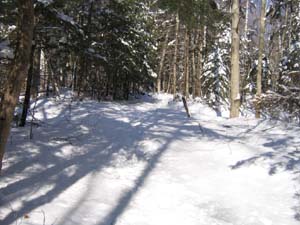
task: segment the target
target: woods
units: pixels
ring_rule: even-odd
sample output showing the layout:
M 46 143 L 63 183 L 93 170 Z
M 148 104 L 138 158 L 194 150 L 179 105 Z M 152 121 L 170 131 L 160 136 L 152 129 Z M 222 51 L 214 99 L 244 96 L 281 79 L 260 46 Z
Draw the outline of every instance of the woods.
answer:
M 26 225 L 176 225 L 245 224 L 298 225 L 300 220 L 300 126 L 300 0 L 36 0 L 2 0 L 0 4 L 0 225 Z
M 0 84 L 1 102 L 1 159 L 3 154 L 15 108 L 19 101 L 20 93 L 26 97 L 21 101 L 23 111 L 20 126 L 24 126 L 31 101 L 41 95 L 49 96 L 59 94 L 61 89 L 71 88 L 79 99 L 90 98 L 100 101 L 109 100 L 126 100 L 141 93 L 154 92 L 165 92 L 175 95 L 180 93 L 188 99 L 201 99 L 219 113 L 222 107 L 230 109 L 230 117 L 238 117 L 243 108 L 255 109 L 257 119 L 262 115 L 299 121 L 300 116 L 299 111 L 299 40 L 300 6 L 297 1 L 290 0 L 256 1 L 221 1 L 205 0 L 173 1 L 169 0 L 151 1 L 119 1 L 115 0 L 103 1 L 98 0 L 90 1 L 21 1 L 11 0 L 1 2 L 1 34 L 0 38 L 1 56 Z M 13 10 L 17 2 L 18 14 Z

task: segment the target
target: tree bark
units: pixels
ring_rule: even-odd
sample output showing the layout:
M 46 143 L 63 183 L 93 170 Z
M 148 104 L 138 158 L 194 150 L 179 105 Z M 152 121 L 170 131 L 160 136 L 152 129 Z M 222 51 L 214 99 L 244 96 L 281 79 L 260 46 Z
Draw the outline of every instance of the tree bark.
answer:
M 18 33 L 18 39 L 19 39 L 14 60 L 14 64 L 9 77 L 5 86 L 3 96 L 0 103 L 0 172 L 2 168 L 2 163 L 5 151 L 5 147 L 9 136 L 11 123 L 12 122 L 14 110 L 18 101 L 21 89 L 26 77 L 28 70 L 30 62 L 30 57 L 32 44 L 34 21 L 34 13 L 33 0 L 19 0 L 18 3 L 19 16 Z
M 247 0 L 246 3 L 246 9 L 245 22 L 244 35 L 247 40 L 248 38 L 248 31 L 249 15 L 250 5 L 249 1 L 251 0 Z
M 196 54 L 195 55 L 196 50 L 195 45 L 196 34 L 197 33 L 193 32 L 192 45 L 193 45 L 191 54 L 192 66 L 192 71 L 191 69 L 192 73 L 191 72 L 192 80 L 192 95 L 194 99 L 196 96 L 196 87 L 197 79 L 196 62 L 196 58 L 195 60 Z
M 190 39 L 190 32 L 188 28 L 189 27 L 186 27 L 185 36 L 185 54 L 184 71 L 184 93 L 183 93 L 186 98 L 190 97 L 189 96 L 189 62 L 190 64 L 189 59 Z
M 192 117 L 190 115 L 190 113 L 188 107 L 187 102 L 185 97 L 182 97 L 183 104 L 188 118 Z
M 34 55 L 33 70 L 32 87 L 31 92 L 31 96 L 33 99 L 37 98 L 39 92 L 40 78 L 40 74 L 41 52 L 41 48 L 39 47 L 37 47 Z
M 262 91 L 262 64 L 264 48 L 264 44 L 265 26 L 265 22 L 266 6 L 266 2 L 265 0 L 261 0 L 261 7 L 260 24 L 259 43 L 259 55 L 258 62 L 257 79 L 257 83 L 256 102 L 256 118 L 260 118 L 261 114 L 261 104 L 260 100 Z
M 178 45 L 179 39 L 178 41 L 179 31 L 179 16 L 177 11 L 176 17 L 175 34 L 175 39 L 174 50 L 173 67 L 173 77 L 172 94 L 174 95 L 174 99 L 176 94 L 177 72 L 177 61 L 178 49 Z
M 198 56 L 195 79 L 195 97 L 201 97 L 202 87 L 201 82 L 201 78 L 203 71 L 203 67 L 202 63 L 203 57 L 203 50 L 204 32 L 204 28 L 200 29 L 199 28 L 198 35 Z
M 239 0 L 233 0 L 232 3 L 232 28 L 231 32 L 232 34 L 231 55 L 231 93 L 230 100 L 231 104 L 230 109 L 230 116 L 231 118 L 238 117 L 239 115 L 240 99 L 239 87 L 240 79 L 239 55 L 239 32 L 238 28 L 239 24 Z
M 161 85 L 163 69 L 164 63 L 167 47 L 169 36 L 169 28 L 168 28 L 166 33 L 164 41 L 162 46 L 162 50 L 160 60 L 159 69 L 157 79 L 157 91 L 158 93 L 161 92 Z M 165 26 L 164 27 L 165 29 Z M 164 88 L 163 89 L 164 91 Z
M 249 47 L 248 40 L 248 26 L 249 20 L 250 0 L 247 0 L 246 2 L 245 17 L 244 32 L 243 37 L 244 35 L 243 42 L 242 51 L 241 67 L 242 65 L 241 74 L 241 82 L 240 80 L 241 86 L 240 84 L 241 90 L 241 104 L 245 101 L 246 91 L 245 87 L 247 84 L 247 77 L 249 70 L 249 66 L 248 57 L 246 53 L 247 52 Z
M 31 51 L 30 62 L 30 67 L 28 71 L 28 74 L 26 84 L 25 99 L 24 97 L 23 108 L 22 113 L 19 126 L 22 127 L 24 127 L 26 123 L 26 121 L 28 110 L 30 107 L 31 88 L 32 87 L 33 73 L 34 56 L 35 48 L 33 44 Z

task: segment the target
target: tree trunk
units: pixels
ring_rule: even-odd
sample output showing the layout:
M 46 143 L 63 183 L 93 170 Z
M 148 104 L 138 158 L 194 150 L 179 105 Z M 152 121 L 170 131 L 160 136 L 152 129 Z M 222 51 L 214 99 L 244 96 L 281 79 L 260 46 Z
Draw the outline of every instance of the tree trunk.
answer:
M 203 61 L 203 49 L 204 33 L 204 29 L 199 29 L 198 40 L 198 56 L 195 79 L 195 97 L 201 97 L 201 91 L 202 93 L 201 86 L 202 88 L 201 82 L 201 78 L 203 70 L 202 59 Z
M 240 99 L 239 88 L 240 78 L 239 57 L 239 32 L 238 28 L 239 22 L 239 0 L 233 0 L 232 3 L 232 28 L 231 32 L 232 34 L 231 55 L 231 93 L 230 100 L 231 104 L 230 109 L 230 116 L 231 118 L 238 117 L 239 115 Z
M 196 63 L 195 54 L 196 50 L 195 45 L 196 34 L 197 33 L 193 32 L 194 34 L 192 40 L 192 46 L 193 44 L 192 50 L 193 48 L 191 55 L 192 53 L 191 57 L 192 61 L 192 75 L 191 73 L 192 79 L 192 94 L 194 99 L 196 96 L 196 84 L 197 78 Z
M 257 83 L 256 102 L 256 118 L 260 118 L 261 114 L 261 104 L 260 100 L 262 91 L 262 64 L 264 48 L 264 44 L 265 26 L 265 20 L 266 2 L 265 0 L 261 0 L 261 7 L 260 24 L 259 43 L 259 53 L 258 64 L 257 79 Z
M 46 91 L 46 97 L 49 97 L 50 93 L 50 86 L 51 80 L 51 76 L 48 63 L 45 59 L 44 62 L 44 68 L 46 76 L 45 75 L 46 89 L 45 87 Z
M 168 28 L 166 33 L 164 41 L 162 47 L 162 51 L 160 59 L 159 69 L 157 79 L 157 91 L 158 93 L 161 92 L 161 85 L 163 69 L 164 63 L 167 47 L 169 36 L 169 28 Z M 165 29 L 165 26 L 164 27 Z M 164 91 L 164 88 L 163 89 Z
M 251 0 L 247 0 L 246 3 L 246 8 L 245 23 L 244 35 L 247 41 L 248 38 L 248 30 L 249 14 L 250 7 L 250 3 L 249 1 Z
M 72 60 L 72 90 L 74 93 L 77 89 L 77 57 L 73 56 L 71 60 Z
M 166 93 L 172 93 L 170 92 L 171 86 L 172 77 L 169 73 L 167 86 Z
M 4 156 L 6 143 L 9 136 L 10 131 L 10 127 L 12 120 L 15 107 L 18 101 L 21 89 L 26 77 L 28 70 L 30 62 L 30 58 L 32 42 L 33 35 L 34 19 L 34 15 L 33 0 L 19 0 L 18 3 L 19 24 L 18 31 L 18 39 L 19 39 L 14 60 L 14 64 L 4 89 L 3 96 L 0 103 L 0 172 L 2 167 L 2 161 Z
M 47 64 L 48 66 L 49 73 L 50 79 L 50 81 L 52 85 L 53 90 L 52 90 L 54 94 L 55 95 L 59 96 L 60 92 L 59 86 L 59 82 L 56 80 L 58 80 L 57 75 L 58 72 L 56 71 L 54 66 L 52 64 L 51 60 L 49 59 Z
M 30 107 L 30 103 L 31 91 L 33 76 L 34 58 L 35 46 L 33 45 L 31 50 L 30 63 L 30 67 L 28 71 L 28 74 L 26 84 L 25 99 L 24 97 L 23 108 L 22 113 L 19 126 L 22 127 L 24 127 L 26 123 L 26 121 L 28 110 Z
M 173 79 L 172 92 L 175 98 L 176 92 L 177 75 L 177 61 L 178 49 L 178 45 L 179 39 L 178 41 L 179 31 L 179 16 L 177 11 L 176 17 L 175 34 L 175 39 L 174 50 L 173 67 Z
M 37 98 L 39 92 L 40 78 L 40 74 L 41 50 L 38 46 L 35 50 L 33 66 L 33 74 L 32 83 L 31 96 L 33 99 Z
M 242 50 L 242 55 L 241 64 L 242 68 L 240 74 L 241 72 L 241 79 L 240 83 L 241 93 L 241 105 L 243 101 L 244 102 L 246 94 L 246 90 L 245 87 L 247 84 L 247 77 L 249 70 L 248 71 L 249 66 L 248 57 L 246 53 L 248 50 L 248 26 L 249 20 L 250 0 L 246 0 L 245 19 L 244 32 L 243 37 L 244 35 Z
M 190 64 L 189 59 L 190 39 L 190 32 L 188 28 L 186 26 L 185 37 L 185 54 L 184 71 L 184 93 L 183 93 L 186 98 L 190 97 L 189 96 L 189 62 Z
M 183 104 L 188 118 L 190 118 L 191 117 L 189 111 L 186 99 L 185 97 L 182 97 Z

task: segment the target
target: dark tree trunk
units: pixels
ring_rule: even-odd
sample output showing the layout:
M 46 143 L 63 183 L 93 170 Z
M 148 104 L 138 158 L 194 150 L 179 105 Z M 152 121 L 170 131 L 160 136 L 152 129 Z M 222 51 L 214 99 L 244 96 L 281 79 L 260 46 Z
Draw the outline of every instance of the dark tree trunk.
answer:
M 30 103 L 31 91 L 33 75 L 34 60 L 34 56 L 35 46 L 33 45 L 31 50 L 30 63 L 30 67 L 28 71 L 27 81 L 26 83 L 26 87 L 25 98 L 23 104 L 23 108 L 21 117 L 19 126 L 22 127 L 24 127 L 26 123 L 26 121 L 28 110 L 30 107 Z
M 41 50 L 40 48 L 36 48 L 35 50 L 33 66 L 33 76 L 32 81 L 31 96 L 33 99 L 37 98 L 39 92 L 40 78 L 40 68 Z
M 21 89 L 26 77 L 28 70 L 30 62 L 30 58 L 32 43 L 34 23 L 34 13 L 33 0 L 18 0 L 18 12 L 19 16 L 18 33 L 18 39 L 19 39 L 14 60 L 14 64 L 4 89 L 3 96 L 0 103 L 0 172 L 2 167 L 2 162 L 4 155 L 5 151 L 5 147 L 9 136 L 11 123 L 12 122 L 14 110 L 18 101 Z

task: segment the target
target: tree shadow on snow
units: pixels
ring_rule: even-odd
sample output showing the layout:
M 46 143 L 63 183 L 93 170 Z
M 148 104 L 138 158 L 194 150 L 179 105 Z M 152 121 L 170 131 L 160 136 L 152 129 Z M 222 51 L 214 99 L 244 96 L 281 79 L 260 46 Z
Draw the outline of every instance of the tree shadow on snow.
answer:
M 45 110 L 44 117 L 46 121 L 34 130 L 34 140 L 16 140 L 12 145 L 8 145 L 7 158 L 15 159 L 8 167 L 4 167 L 2 182 L 8 184 L 0 189 L 0 207 L 7 207 L 10 203 L 21 199 L 22 204 L 17 211 L 12 211 L 1 219 L 1 225 L 7 225 L 16 222 L 25 215 L 39 207 L 54 200 L 62 193 L 82 178 L 112 166 L 115 156 L 125 152 L 128 159 L 135 157 L 139 160 L 146 162 L 146 166 L 135 181 L 133 188 L 123 193 L 115 206 L 98 225 L 109 225 L 114 224 L 127 207 L 134 196 L 143 185 L 170 144 L 175 141 L 197 136 L 203 139 L 203 135 L 210 139 L 225 139 L 232 140 L 232 138 L 218 133 L 210 129 L 203 127 L 205 132 L 202 136 L 197 124 L 192 124 L 186 117 L 184 113 L 162 108 L 146 111 L 134 109 L 138 105 L 106 104 L 98 104 L 94 102 L 75 102 L 71 109 L 67 105 L 56 117 L 49 119 Z M 145 138 L 158 141 L 162 144 L 151 156 L 142 152 L 140 144 Z M 72 217 L 80 206 L 80 200 L 65 216 L 60 224 Z M 167 129 L 163 130 L 157 130 L 158 127 Z M 16 132 L 11 135 L 21 136 Z M 16 179 L 19 175 L 20 179 Z
M 271 150 L 240 161 L 230 167 L 233 169 L 237 169 L 253 165 L 259 162 L 264 161 L 268 166 L 268 172 L 270 176 L 274 175 L 283 171 L 288 171 L 295 175 L 294 179 L 300 186 L 300 151 L 298 147 L 300 144 L 299 139 L 294 136 L 290 136 L 284 135 L 276 136 L 266 133 L 265 136 L 269 137 L 265 138 L 266 142 L 262 145 Z M 299 221 L 300 221 L 300 201 L 299 186 L 294 195 L 294 197 L 299 203 L 299 205 L 294 208 L 295 213 L 294 218 Z

